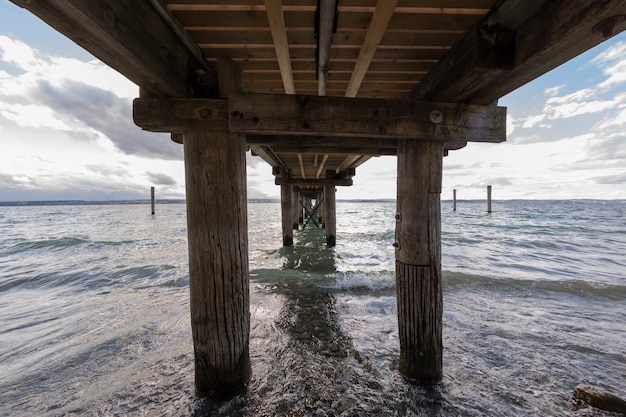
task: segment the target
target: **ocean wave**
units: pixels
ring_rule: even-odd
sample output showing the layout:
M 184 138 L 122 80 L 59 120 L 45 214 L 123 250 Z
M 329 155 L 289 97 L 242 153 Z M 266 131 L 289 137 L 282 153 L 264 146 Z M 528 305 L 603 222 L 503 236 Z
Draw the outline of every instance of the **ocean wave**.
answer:
M 89 241 L 85 239 L 76 237 L 64 237 L 60 238 L 50 238 L 43 240 L 27 240 L 21 241 L 10 246 L 4 251 L 6 255 L 35 250 L 62 250 L 70 247 L 77 246 L 87 243 L 89 243 Z
M 579 279 L 565 280 L 534 280 L 510 278 L 497 278 L 467 274 L 456 272 L 445 271 L 443 274 L 444 291 L 470 287 L 488 288 L 497 291 L 531 291 L 552 292 L 583 296 L 599 297 L 606 298 L 613 300 L 622 300 L 626 299 L 626 285 L 584 281 Z

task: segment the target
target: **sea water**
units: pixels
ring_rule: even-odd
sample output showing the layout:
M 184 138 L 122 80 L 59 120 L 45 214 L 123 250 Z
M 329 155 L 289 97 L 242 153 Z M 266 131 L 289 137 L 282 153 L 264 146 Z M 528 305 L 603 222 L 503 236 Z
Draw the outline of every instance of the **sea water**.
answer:
M 576 384 L 594 385 L 626 397 L 626 201 L 503 201 L 488 215 L 485 202 L 459 202 L 455 212 L 450 202 L 442 202 L 442 239 L 444 291 L 444 378 L 437 387 L 414 387 L 397 372 L 399 351 L 395 297 L 394 202 L 339 202 L 337 206 L 337 247 L 326 249 L 324 232 L 311 222 L 295 234 L 295 247 L 282 248 L 279 203 L 249 203 L 249 221 L 251 321 L 250 349 L 253 374 L 246 393 L 222 403 L 195 398 L 193 380 L 193 348 L 190 329 L 185 204 L 157 205 L 156 215 L 151 216 L 149 205 L 87 205 L 0 207 L 0 415 L 15 416 L 436 416 L 611 416 L 595 409 L 575 409 L 570 402 Z

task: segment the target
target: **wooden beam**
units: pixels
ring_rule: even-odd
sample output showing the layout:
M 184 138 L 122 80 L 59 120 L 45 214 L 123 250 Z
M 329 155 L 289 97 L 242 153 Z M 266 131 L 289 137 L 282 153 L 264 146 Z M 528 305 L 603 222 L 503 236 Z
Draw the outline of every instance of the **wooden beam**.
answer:
M 320 187 L 327 186 L 351 186 L 353 183 L 352 179 L 303 179 L 289 178 L 275 177 L 275 185 L 287 185 L 310 188 Z
M 15 4 L 28 10 L 58 31 L 65 35 L 109 66 L 113 68 L 152 95 L 160 97 L 189 97 L 190 90 L 189 54 L 169 27 L 148 2 L 115 0 L 104 2 L 96 0 L 50 0 L 46 1 L 10 0 Z
M 460 42 L 455 45 L 453 50 L 443 58 L 436 67 L 440 71 L 432 71 L 423 78 L 413 90 L 410 97 L 420 97 L 424 100 L 463 102 L 467 100 L 465 87 L 481 81 L 479 79 L 487 74 L 491 77 L 496 77 L 512 70 L 515 52 L 514 47 L 514 32 L 496 25 L 491 28 L 484 26 L 477 26 L 468 32 Z
M 271 147 L 267 146 L 258 145 L 256 146 L 251 146 L 251 152 L 253 156 L 259 156 L 271 166 L 282 169 L 282 174 L 286 174 L 289 170 L 281 159 L 273 152 Z
M 356 97 L 371 61 L 382 38 L 394 12 L 398 0 L 378 0 L 377 4 L 366 35 L 362 45 L 345 94 L 346 97 Z
M 353 150 L 362 148 L 375 149 L 395 149 L 397 143 L 376 137 L 341 137 L 341 138 L 329 136 L 309 136 L 303 137 L 300 135 L 269 135 L 247 134 L 247 143 L 251 145 L 262 144 L 271 146 L 278 151 L 287 151 L 295 154 L 299 148 L 301 153 L 357 153 Z M 347 148 L 349 151 L 344 152 Z
M 302 179 L 306 179 L 305 171 L 304 166 L 303 157 L 302 159 L 302 154 L 298 153 L 297 155 L 299 163 L 300 170 Z
M 229 130 L 236 133 L 274 135 L 290 135 L 386 138 L 392 140 L 400 139 L 433 140 L 437 141 L 456 140 L 483 142 L 503 142 L 506 136 L 506 108 L 501 107 L 458 104 L 454 103 L 411 102 L 373 99 L 355 99 L 335 97 L 297 96 L 262 94 L 231 94 L 229 100 Z
M 138 98 L 133 100 L 133 119 L 136 125 L 145 130 L 156 132 L 183 132 L 192 130 L 225 129 L 228 125 L 228 109 L 227 100 L 201 99 L 170 99 Z
M 353 155 L 347 155 L 341 163 L 335 170 L 336 174 L 339 174 L 344 171 L 351 167 L 353 163 L 360 159 L 362 155 L 357 154 L 357 155 L 351 154 Z
M 300 145 L 290 146 L 280 145 L 272 146 L 273 150 L 278 153 L 303 154 L 354 154 L 378 156 L 383 155 L 396 155 L 396 149 L 395 145 L 389 143 L 387 147 L 363 147 L 333 146 L 312 146 L 305 144 Z
M 229 57 L 219 55 L 217 64 L 218 70 L 218 90 L 220 98 L 228 98 L 229 92 L 243 92 L 243 73 L 241 67 Z
M 332 36 L 335 26 L 335 18 L 337 11 L 336 7 L 337 5 L 336 0 L 321 0 L 318 2 L 319 8 L 319 16 L 317 24 L 318 31 L 317 36 L 317 64 L 318 96 L 325 96 L 326 92 L 329 66 L 331 45 L 332 41 Z
M 489 35 L 482 39 L 474 33 L 470 34 L 436 65 L 409 96 L 409 100 L 427 100 L 465 102 L 480 104 L 488 104 L 595 46 L 612 36 L 626 29 L 626 21 L 610 21 L 613 17 L 626 15 L 626 3 L 622 0 L 574 0 L 568 1 L 548 0 L 540 4 L 536 1 L 507 0 L 502 3 L 497 10 L 485 19 L 478 31 L 497 32 L 499 27 L 506 27 L 509 32 L 514 34 L 512 45 L 506 46 L 507 42 L 496 34 L 492 35 L 497 47 L 513 51 L 511 68 L 507 69 L 497 61 L 490 60 L 489 51 L 477 44 L 489 40 Z M 482 63 L 479 54 L 472 52 L 477 50 L 487 53 Z M 528 10 L 535 12 L 524 21 L 516 16 L 528 16 Z M 606 31 L 602 31 L 603 23 L 609 26 Z M 473 37 L 474 46 L 468 36 Z
M 286 94 L 295 94 L 295 87 L 292 74 L 291 61 L 288 42 L 286 32 L 281 0 L 265 0 L 265 6 L 270 27 L 277 59 L 278 61 L 284 88 Z
M 329 157 L 329 155 L 327 154 L 325 154 L 320 164 L 319 165 L 318 170 L 316 174 L 316 179 L 319 179 L 321 174 L 325 169 L 325 165 Z

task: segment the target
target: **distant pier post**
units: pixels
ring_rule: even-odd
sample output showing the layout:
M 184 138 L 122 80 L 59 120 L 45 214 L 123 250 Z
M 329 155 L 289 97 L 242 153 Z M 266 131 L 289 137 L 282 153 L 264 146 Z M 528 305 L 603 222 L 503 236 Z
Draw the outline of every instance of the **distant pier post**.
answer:
M 154 215 L 155 213 L 155 186 L 151 187 L 151 214 Z
M 457 190 L 455 189 L 453 189 L 453 211 L 456 211 L 457 207 Z
M 336 244 L 336 190 L 334 185 L 324 185 L 324 219 L 326 236 L 327 246 L 333 248 Z M 330 170 L 326 172 L 326 178 L 334 177 L 336 171 Z
M 487 187 L 487 212 L 490 213 L 492 212 L 492 187 L 493 186 L 489 185 Z
M 291 185 L 281 185 L 281 208 L 282 226 L 283 246 L 293 246 L 293 190 Z
M 442 318 L 443 312 L 441 258 L 441 213 L 440 200 L 442 172 L 443 145 L 437 142 L 398 140 L 397 161 L 398 166 L 397 179 L 396 249 L 396 280 L 398 319 L 400 346 L 400 372 L 411 379 L 423 383 L 436 383 L 442 379 Z

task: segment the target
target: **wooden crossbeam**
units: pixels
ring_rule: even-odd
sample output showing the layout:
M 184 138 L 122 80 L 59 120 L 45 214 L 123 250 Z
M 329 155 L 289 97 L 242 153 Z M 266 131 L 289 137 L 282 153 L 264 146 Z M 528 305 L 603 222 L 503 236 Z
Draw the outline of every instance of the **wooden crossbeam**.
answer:
M 372 59 L 388 25 L 394 12 L 398 0 L 378 0 L 376 8 L 373 15 L 366 35 L 362 45 L 345 94 L 346 97 L 356 97 Z
M 361 146 L 357 147 L 341 146 L 312 146 L 307 143 L 302 143 L 302 137 L 299 140 L 301 144 L 289 146 L 290 145 L 280 145 L 272 146 L 273 150 L 278 153 L 297 154 L 312 154 L 317 155 L 322 154 L 347 154 L 354 153 L 371 155 L 375 156 L 388 155 L 396 155 L 396 146 L 378 147 L 369 147 Z
M 306 179 L 304 164 L 302 154 L 300 153 L 297 154 L 300 170 L 302 179 Z
M 362 137 L 396 139 L 432 140 L 437 141 L 455 140 L 485 142 L 503 142 L 506 136 L 506 109 L 502 107 L 457 104 L 455 103 L 411 102 L 373 99 L 355 99 L 336 97 L 297 96 L 262 94 L 230 94 L 229 99 L 229 130 L 236 133 L 272 135 L 304 135 L 338 137 Z
M 351 186 L 353 183 L 352 179 L 301 179 L 291 178 L 275 177 L 275 185 L 288 185 L 302 187 L 308 187 L 313 188 L 327 186 Z
M 265 0 L 265 6 L 273 40 L 275 50 L 280 70 L 284 88 L 286 94 L 295 94 L 295 88 L 291 65 L 291 61 L 283 13 L 281 0 Z
M 329 157 L 329 154 L 325 154 L 323 157 L 321 162 L 316 173 L 316 179 L 319 179 L 321 175 L 321 173 L 325 171 L 325 165 Z
M 322 96 L 326 96 L 327 83 L 329 67 L 331 46 L 333 30 L 335 25 L 336 5 L 336 0 L 320 0 L 319 3 L 318 38 L 317 47 L 317 60 L 318 95 Z
M 345 170 L 349 167 L 355 162 L 360 159 L 362 155 L 358 154 L 350 154 L 352 155 L 347 155 L 341 163 L 335 170 L 336 174 L 339 174 Z
M 626 29 L 626 20 L 617 20 L 611 25 L 611 18 L 626 15 L 626 3 L 622 0 L 603 0 L 600 5 L 597 0 L 577 0 L 565 1 L 557 0 L 537 1 L 505 0 L 476 30 L 471 32 L 440 61 L 408 96 L 409 100 L 425 100 L 466 102 L 480 104 L 488 104 L 593 47 L 612 36 Z M 501 50 L 501 56 L 510 59 L 498 60 L 493 51 Z M 603 24 L 608 22 L 611 30 L 602 31 Z M 504 36 L 508 32 L 513 38 Z M 490 43 L 492 48 L 485 46 Z
M 272 167 L 279 168 L 279 172 L 284 173 L 288 173 L 288 168 L 280 158 L 273 152 L 271 148 L 267 146 L 258 145 L 256 146 L 251 146 L 250 148 L 253 156 L 259 156 Z
M 133 101 L 133 117 L 136 124 L 146 130 L 161 132 L 183 132 L 191 130 L 226 129 L 234 133 L 276 136 L 285 135 L 321 136 L 338 138 L 336 144 L 343 145 L 352 138 L 374 138 L 391 140 L 404 139 L 438 141 L 503 142 L 506 136 L 506 111 L 504 107 L 432 102 L 408 102 L 395 100 L 355 99 L 336 97 L 231 93 L 228 100 L 204 99 L 162 99 L 140 98 Z

